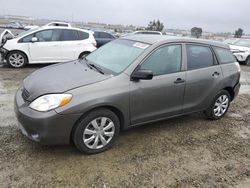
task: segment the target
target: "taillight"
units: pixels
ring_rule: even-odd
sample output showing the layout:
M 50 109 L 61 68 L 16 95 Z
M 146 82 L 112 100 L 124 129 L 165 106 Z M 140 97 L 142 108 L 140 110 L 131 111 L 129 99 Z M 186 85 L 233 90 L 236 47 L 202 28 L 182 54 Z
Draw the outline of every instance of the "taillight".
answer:
M 95 40 L 92 44 L 94 47 L 97 47 L 97 44 Z
M 237 62 L 235 62 L 236 68 L 237 66 L 237 71 L 240 72 L 241 70 L 240 64 Z

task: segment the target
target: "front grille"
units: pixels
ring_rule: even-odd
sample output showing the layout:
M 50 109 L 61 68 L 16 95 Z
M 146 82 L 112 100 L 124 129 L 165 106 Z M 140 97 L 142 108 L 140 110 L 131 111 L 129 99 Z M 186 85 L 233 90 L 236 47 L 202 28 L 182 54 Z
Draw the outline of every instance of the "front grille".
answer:
M 22 96 L 25 101 L 29 98 L 30 95 L 28 91 L 24 88 L 23 88 L 22 92 Z

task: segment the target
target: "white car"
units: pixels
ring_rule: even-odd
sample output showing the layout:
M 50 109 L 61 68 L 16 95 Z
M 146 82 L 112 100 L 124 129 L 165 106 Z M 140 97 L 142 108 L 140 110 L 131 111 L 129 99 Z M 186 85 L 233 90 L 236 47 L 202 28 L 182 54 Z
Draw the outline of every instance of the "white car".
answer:
M 241 39 L 237 40 L 237 41 L 232 44 L 234 45 L 230 45 L 230 48 L 233 53 L 237 59 L 239 63 L 247 65 L 250 65 L 250 39 Z
M 0 39 L 3 43 L 0 51 L 3 59 L 6 60 L 8 65 L 15 68 L 23 67 L 27 64 L 50 63 L 55 63 L 68 61 L 77 59 L 85 56 L 96 49 L 96 42 L 91 31 L 89 31 L 71 27 L 57 26 L 46 26 L 39 27 L 23 32 L 16 36 L 12 36 L 12 39 L 10 39 L 3 41 Z

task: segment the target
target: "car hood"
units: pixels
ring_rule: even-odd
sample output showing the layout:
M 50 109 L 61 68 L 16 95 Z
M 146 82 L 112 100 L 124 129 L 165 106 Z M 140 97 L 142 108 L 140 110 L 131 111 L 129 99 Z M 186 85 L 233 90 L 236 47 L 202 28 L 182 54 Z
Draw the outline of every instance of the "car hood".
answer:
M 0 47 L 4 45 L 5 44 L 7 40 L 15 38 L 14 37 L 13 33 L 9 30 L 7 29 L 6 29 L 0 34 Z
M 79 87 L 99 82 L 106 79 L 110 77 L 109 75 L 105 75 L 98 72 L 89 68 L 84 61 L 77 60 L 70 62 L 58 64 L 46 67 L 38 70 L 34 72 L 24 79 L 23 84 L 23 89 L 25 89 L 26 95 L 26 100 L 31 101 L 40 96 L 45 94 L 52 93 L 63 93 L 69 90 Z
M 250 48 L 246 47 L 238 46 L 234 45 L 230 45 L 230 48 L 232 52 L 241 52 L 239 51 L 246 52 L 250 52 Z

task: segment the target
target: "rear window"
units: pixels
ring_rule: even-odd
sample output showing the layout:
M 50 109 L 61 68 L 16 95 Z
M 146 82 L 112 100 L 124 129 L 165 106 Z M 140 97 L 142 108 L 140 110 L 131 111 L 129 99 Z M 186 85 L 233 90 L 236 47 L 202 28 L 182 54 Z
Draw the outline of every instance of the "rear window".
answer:
M 193 45 L 188 44 L 187 47 L 187 62 L 188 70 L 191 70 L 213 66 L 214 62 L 213 55 L 209 47 L 205 46 L 195 45 L 191 44 Z
M 214 47 L 214 49 L 218 58 L 219 58 L 220 63 L 223 64 L 229 63 L 236 62 L 236 60 L 234 56 L 229 49 L 219 48 L 218 47 Z
M 81 31 L 78 31 L 79 39 L 80 40 L 84 40 L 89 38 L 89 34 L 85 32 Z
M 65 30 L 67 29 L 63 30 L 61 40 L 64 41 L 70 41 L 79 40 L 77 31 L 75 30 Z

